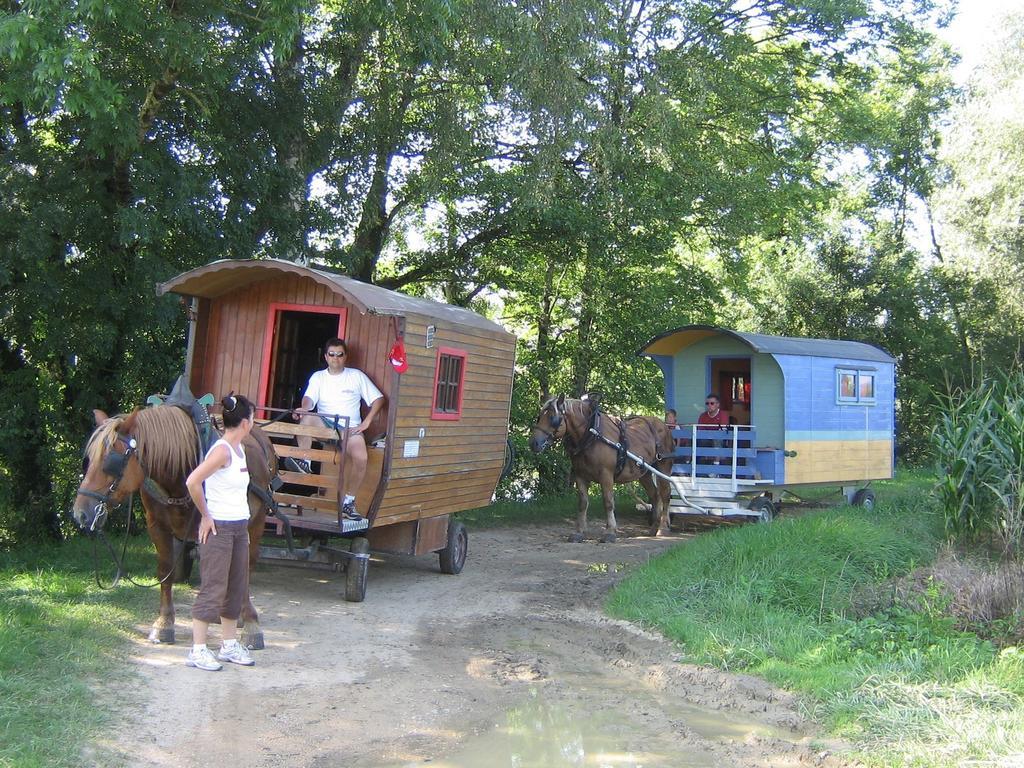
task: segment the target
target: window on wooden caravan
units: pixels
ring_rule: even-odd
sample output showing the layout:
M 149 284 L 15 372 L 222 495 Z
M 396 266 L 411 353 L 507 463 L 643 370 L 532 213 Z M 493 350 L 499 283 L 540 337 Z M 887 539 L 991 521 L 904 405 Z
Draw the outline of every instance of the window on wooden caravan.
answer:
M 441 346 L 438 351 L 435 375 L 432 418 L 455 420 L 461 417 L 463 388 L 466 364 L 466 351 Z
M 840 404 L 862 404 L 869 405 L 876 403 L 875 386 L 875 370 L 836 368 L 836 401 Z

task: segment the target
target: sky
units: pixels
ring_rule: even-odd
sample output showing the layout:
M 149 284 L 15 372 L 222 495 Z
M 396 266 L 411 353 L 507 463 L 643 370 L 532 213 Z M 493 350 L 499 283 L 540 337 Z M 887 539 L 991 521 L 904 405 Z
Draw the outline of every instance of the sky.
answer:
M 964 83 L 972 71 L 982 60 L 986 47 L 995 35 L 999 18 L 1012 11 L 1024 11 L 1024 0 L 960 0 L 960 8 L 957 16 L 947 28 L 939 31 L 940 36 L 949 42 L 960 54 L 962 59 L 954 74 L 959 85 Z
M 938 31 L 939 35 L 953 46 L 962 58 L 954 71 L 955 82 L 959 85 L 965 85 L 972 72 L 984 59 L 987 47 L 997 35 L 999 23 L 1003 16 L 1013 11 L 1024 11 L 1024 0 L 960 0 L 960 7 L 957 16 L 947 28 Z M 922 254 L 931 254 L 932 246 L 927 214 L 922 204 L 913 205 L 911 217 L 911 240 Z M 936 222 L 937 231 L 941 239 L 941 222 Z

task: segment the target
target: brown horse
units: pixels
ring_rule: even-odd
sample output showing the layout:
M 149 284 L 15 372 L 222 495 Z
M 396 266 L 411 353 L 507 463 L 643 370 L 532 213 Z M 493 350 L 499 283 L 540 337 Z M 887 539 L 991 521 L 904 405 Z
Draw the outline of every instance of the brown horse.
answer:
M 83 531 L 101 530 L 109 509 L 120 505 L 132 492 L 140 490 L 150 536 L 157 550 L 157 576 L 160 581 L 160 612 L 148 636 L 152 642 L 171 643 L 175 641 L 175 617 L 172 589 L 174 562 L 174 538 L 183 541 L 196 540 L 199 518 L 188 496 L 185 481 L 198 462 L 197 432 L 191 416 L 177 406 L 160 405 L 109 418 L 103 411 L 93 411 L 97 426 L 85 447 L 87 468 L 72 508 L 72 517 Z M 251 482 L 249 498 L 250 567 L 255 563 L 268 509 L 264 501 L 251 491 L 252 487 L 266 489 L 277 470 L 276 456 L 267 435 L 255 426 L 243 443 Z M 251 648 L 262 649 L 265 643 L 251 595 L 243 606 L 241 643 Z
M 571 541 L 583 541 L 586 528 L 589 486 L 594 481 L 601 485 L 606 516 L 606 529 L 600 541 L 615 542 L 617 527 L 614 511 L 614 485 L 638 481 L 644 486 L 655 515 L 651 536 L 669 531 L 668 518 L 669 484 L 626 455 L 616 444 L 632 453 L 665 474 L 671 474 L 673 443 L 671 432 L 662 420 L 652 417 L 635 416 L 623 420 L 600 412 L 598 399 L 592 394 L 586 399 L 568 399 L 563 395 L 547 401 L 541 409 L 534 427 L 530 444 L 533 451 L 539 453 L 559 439 L 563 441 L 571 462 L 579 499 L 576 532 L 570 537 Z

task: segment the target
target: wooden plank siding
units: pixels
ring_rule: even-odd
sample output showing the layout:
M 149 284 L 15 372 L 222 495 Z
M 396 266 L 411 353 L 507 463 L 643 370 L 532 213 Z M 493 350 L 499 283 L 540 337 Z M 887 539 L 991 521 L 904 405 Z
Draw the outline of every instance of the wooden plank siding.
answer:
M 360 312 L 359 306 L 347 300 L 347 293 L 306 276 L 283 272 L 270 278 L 249 282 L 214 299 L 200 298 L 195 330 L 190 387 L 198 394 L 210 392 L 219 398 L 232 389 L 262 404 L 264 345 L 273 304 L 346 308 L 345 337 L 351 354 L 346 364 L 364 371 L 389 399 L 367 434 L 373 440 L 389 432 L 385 449 L 372 449 L 367 476 L 357 494 L 357 504 L 365 514 L 375 513 L 374 527 L 456 512 L 489 504 L 504 462 L 516 343 L 513 335 L 411 311 L 400 317 Z M 454 348 L 466 352 L 460 418 L 452 420 L 431 418 L 439 347 Z M 409 369 L 400 376 L 388 362 L 388 352 L 395 341 L 395 323 L 403 332 Z M 293 484 L 307 483 L 329 491 L 338 485 L 329 468 L 321 467 L 321 475 L 307 480 L 288 474 Z M 278 455 L 303 455 L 285 436 Z M 327 513 L 334 499 L 328 498 L 309 502 Z M 404 456 L 408 441 L 418 441 L 417 456 Z M 309 457 L 322 461 L 328 453 L 314 448 Z M 435 326 L 431 346 L 426 346 L 428 326 Z
M 376 525 L 446 514 L 489 504 L 504 462 L 515 347 L 515 337 L 477 328 L 468 328 L 423 315 L 407 314 L 404 339 L 409 368 L 400 378 L 400 402 L 394 413 L 389 479 L 377 513 Z M 457 420 L 432 419 L 438 351 L 442 346 L 466 352 L 461 415 Z M 416 457 L 402 455 L 407 441 L 417 441 L 419 449 Z M 431 348 L 426 346 L 427 326 L 435 326 Z
M 204 347 L 203 366 L 196 365 L 191 382 L 194 392 L 212 392 L 219 397 L 231 390 L 245 394 L 261 405 L 263 396 L 259 389 L 264 362 L 262 344 L 267 324 L 274 320 L 269 314 L 270 304 L 281 303 L 348 308 L 346 334 L 351 354 L 349 364 L 364 371 L 385 394 L 389 391 L 394 370 L 387 362 L 386 355 L 394 339 L 389 322 L 382 322 L 382 318 L 358 313 L 342 296 L 307 278 L 288 275 L 278 280 L 266 280 L 224 295 L 211 304 L 208 324 L 203 334 L 197 326 L 197 352 Z M 372 437 L 387 431 L 388 416 L 386 407 L 367 431 Z

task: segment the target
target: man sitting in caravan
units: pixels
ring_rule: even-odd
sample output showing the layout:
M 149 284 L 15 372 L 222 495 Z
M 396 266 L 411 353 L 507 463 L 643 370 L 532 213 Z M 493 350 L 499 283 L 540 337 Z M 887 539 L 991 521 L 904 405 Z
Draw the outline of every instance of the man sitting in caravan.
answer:
M 705 410 L 700 413 L 697 420 L 698 428 L 704 429 L 713 428 L 725 430 L 732 422 L 729 412 L 720 409 L 720 397 L 714 392 L 708 394 L 705 400 Z M 721 447 L 727 443 L 716 440 L 699 440 L 697 443 L 698 447 Z M 698 457 L 698 463 L 707 464 L 711 463 L 720 464 L 720 459 L 708 457 Z
M 301 424 L 316 425 L 322 423 L 331 428 L 337 428 L 338 424 L 335 417 L 347 417 L 349 426 L 346 438 L 347 457 L 345 471 L 345 495 L 342 506 L 342 515 L 353 520 L 363 519 L 355 507 L 355 495 L 365 474 L 368 458 L 364 434 L 384 404 L 384 396 L 369 377 L 359 369 L 346 367 L 348 349 L 344 340 L 336 337 L 327 341 L 324 347 L 324 358 L 328 367 L 312 374 L 302 399 L 301 407 L 294 410 Z M 286 466 L 294 471 L 309 472 L 311 468 L 306 460 L 286 460 Z M 296 444 L 305 450 L 311 448 L 312 438 L 308 436 L 296 436 Z M 361 418 L 360 406 L 363 401 L 370 407 L 366 418 Z

